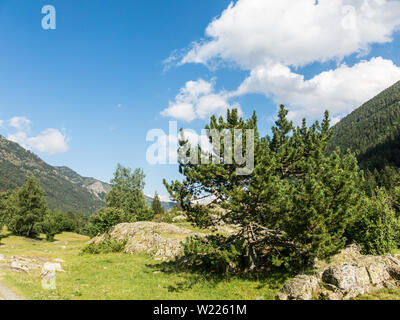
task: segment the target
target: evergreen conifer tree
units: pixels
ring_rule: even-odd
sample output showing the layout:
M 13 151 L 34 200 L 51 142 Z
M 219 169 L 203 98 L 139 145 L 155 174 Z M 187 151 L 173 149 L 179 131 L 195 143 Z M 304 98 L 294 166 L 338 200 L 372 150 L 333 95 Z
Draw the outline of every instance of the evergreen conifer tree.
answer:
M 152 202 L 151 209 L 153 213 L 154 216 L 159 215 L 163 215 L 165 213 L 160 200 L 158 194 L 156 193 Z
M 41 223 L 48 210 L 45 198 L 45 193 L 35 178 L 31 176 L 28 180 L 25 185 L 17 189 L 11 197 L 9 198 L 8 207 L 9 216 L 7 224 L 8 229 L 15 234 L 27 237 L 35 237 L 41 232 Z
M 359 187 L 361 179 L 355 158 L 352 154 L 343 155 L 337 150 L 327 157 L 324 152 L 331 134 L 328 112 L 321 124 L 317 121 L 308 128 L 305 119 L 300 127 L 294 127 L 287 117 L 288 111 L 281 105 L 276 125 L 272 129 L 272 137 L 259 138 L 256 114 L 247 120 L 239 118 L 237 110 L 227 111 L 227 119 L 212 117 L 207 128 L 221 130 L 254 129 L 255 169 L 249 175 L 238 175 L 236 169 L 242 165 L 235 163 L 224 163 L 224 147 L 221 151 L 219 162 L 212 162 L 208 164 L 180 163 L 180 171 L 185 177 L 184 182 L 175 181 L 170 184 L 163 181 L 172 197 L 179 202 L 190 220 L 199 227 L 214 227 L 222 221 L 227 224 L 235 225 L 240 231 L 223 241 L 213 241 L 214 250 L 230 264 L 228 253 L 222 254 L 222 248 L 232 251 L 232 246 L 242 251 L 240 255 L 247 270 L 254 270 L 268 261 L 278 265 L 284 264 L 288 269 L 299 268 L 310 265 L 317 258 L 325 258 L 339 251 L 347 243 L 344 234 L 347 225 L 353 221 L 357 215 L 361 192 Z M 243 141 L 245 141 L 245 131 L 243 131 Z M 203 152 L 198 146 L 199 155 Z

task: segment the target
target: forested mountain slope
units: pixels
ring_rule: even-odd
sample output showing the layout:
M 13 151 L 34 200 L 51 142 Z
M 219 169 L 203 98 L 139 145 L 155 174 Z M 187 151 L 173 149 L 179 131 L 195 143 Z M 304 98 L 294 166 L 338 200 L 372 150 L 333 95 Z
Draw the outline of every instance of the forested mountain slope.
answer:
M 400 167 L 400 81 L 395 84 L 361 106 L 343 119 L 333 127 L 333 135 L 327 150 L 332 151 L 339 146 L 344 152 L 348 149 L 356 153 L 357 157 L 362 168 L 371 170 L 375 169 L 380 170 L 387 166 L 391 166 Z
M 23 148 L 16 143 L 12 142 L 1 136 L 0 137 L 0 191 L 12 190 L 23 185 L 30 176 L 35 176 L 38 180 L 45 191 L 47 196 L 47 201 L 51 209 L 58 209 L 63 211 L 84 212 L 90 214 L 104 206 L 104 200 L 106 193 L 111 190 L 111 185 L 93 178 L 83 177 L 68 167 L 54 167 L 49 165 L 33 153 Z M 164 209 L 168 210 L 173 206 L 173 202 L 161 202 Z M 152 202 L 153 198 L 146 196 L 146 203 L 150 206 Z
M 71 176 L 73 171 L 65 167 L 60 168 L 52 167 L 31 152 L 26 150 L 17 144 L 6 139 L 0 135 L 0 190 L 11 190 L 24 184 L 29 176 L 35 176 L 43 187 L 47 195 L 47 200 L 50 208 L 66 211 L 82 211 L 88 213 L 92 213 L 104 205 L 101 192 L 97 193 L 89 188 L 94 184 L 104 184 L 94 179 L 80 177 L 78 174 L 74 173 L 74 180 Z

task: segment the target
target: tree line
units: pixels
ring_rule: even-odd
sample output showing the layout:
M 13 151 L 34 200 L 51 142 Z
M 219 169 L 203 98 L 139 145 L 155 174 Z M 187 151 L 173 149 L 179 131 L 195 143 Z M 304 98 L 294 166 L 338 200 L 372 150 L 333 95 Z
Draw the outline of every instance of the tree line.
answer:
M 151 220 L 156 217 L 165 216 L 158 194 L 154 197 L 151 208 L 147 207 L 143 192 L 145 175 L 141 169 L 132 170 L 119 165 L 111 181 L 112 189 L 106 196 L 105 207 L 100 209 L 91 216 L 81 212 L 76 213 L 70 212 L 65 213 L 59 210 L 50 210 L 46 201 L 46 194 L 35 177 L 30 177 L 23 186 L 12 191 L 0 192 L 0 232 L 5 225 L 8 231 L 16 235 L 31 238 L 38 238 L 40 234 L 44 234 L 47 241 L 53 241 L 55 236 L 63 232 L 73 232 L 84 235 L 94 236 L 107 231 L 113 226 L 119 223 Z
M 74 232 L 84 234 L 88 232 L 87 227 L 89 220 L 89 216 L 81 212 L 75 214 L 71 212 L 65 213 L 59 210 L 50 210 L 47 204 L 44 191 L 34 177 L 30 177 L 23 186 L 14 190 L 0 193 L 0 230 L 5 225 L 10 232 L 16 235 L 32 238 L 38 237 L 40 233 L 45 234 L 48 241 L 53 241 L 55 235 L 65 231 Z
M 389 193 L 393 193 L 394 189 L 393 181 L 399 179 L 398 169 L 400 166 L 400 82 L 398 82 L 375 97 L 354 111 L 343 119 L 333 127 L 333 135 L 328 144 L 327 153 L 333 152 L 338 146 L 343 151 L 350 150 L 356 155 L 360 168 L 365 171 L 366 179 L 368 180 L 367 191 L 370 195 L 374 194 L 376 187 L 384 187 Z

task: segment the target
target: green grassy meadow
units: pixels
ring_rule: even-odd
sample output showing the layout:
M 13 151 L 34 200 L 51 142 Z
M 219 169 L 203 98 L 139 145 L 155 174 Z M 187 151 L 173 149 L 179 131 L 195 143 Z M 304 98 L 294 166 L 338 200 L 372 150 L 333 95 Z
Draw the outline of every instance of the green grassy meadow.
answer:
M 20 295 L 27 299 L 66 300 L 108 300 L 119 299 L 150 300 L 157 299 L 198 300 L 215 299 L 219 300 L 236 299 L 252 300 L 259 299 L 273 299 L 285 279 L 250 280 L 233 278 L 228 280 L 223 280 L 190 272 L 174 272 L 164 268 L 162 263 L 154 260 L 145 255 L 129 255 L 121 253 L 113 253 L 94 255 L 80 255 L 80 251 L 85 245 L 89 238 L 71 233 L 64 233 L 55 237 L 55 242 L 47 242 L 43 239 L 35 240 L 4 234 L 1 240 L 0 253 L 6 257 L 5 261 L 0 261 L 0 277 L 3 283 Z M 41 262 L 54 262 L 56 258 L 64 260 L 62 265 L 65 272 L 57 272 L 56 285 L 56 290 L 44 290 L 41 285 L 40 269 L 27 272 L 19 272 L 11 271 L 5 262 L 11 256 L 18 256 L 37 259 Z

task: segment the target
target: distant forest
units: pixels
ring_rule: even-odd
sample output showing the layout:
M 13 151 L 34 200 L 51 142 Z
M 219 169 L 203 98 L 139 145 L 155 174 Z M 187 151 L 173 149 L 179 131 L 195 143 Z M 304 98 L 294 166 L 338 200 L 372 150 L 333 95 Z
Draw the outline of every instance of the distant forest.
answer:
M 340 121 L 333 129 L 333 135 L 328 147 L 328 152 L 332 152 L 336 147 L 340 147 L 343 152 L 349 149 L 356 154 L 360 167 L 372 171 L 376 169 L 379 171 L 388 166 L 396 167 L 400 167 L 400 81 L 369 101 Z

